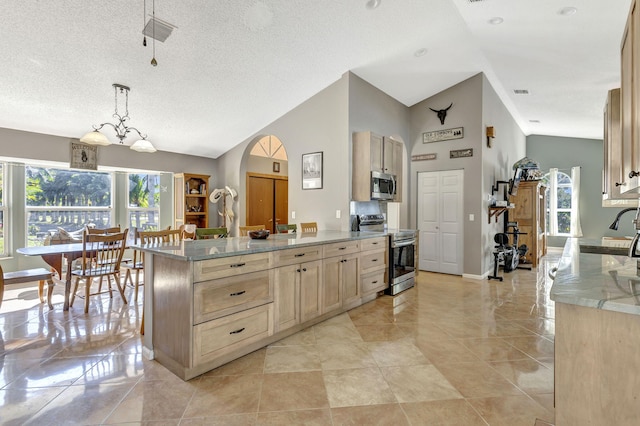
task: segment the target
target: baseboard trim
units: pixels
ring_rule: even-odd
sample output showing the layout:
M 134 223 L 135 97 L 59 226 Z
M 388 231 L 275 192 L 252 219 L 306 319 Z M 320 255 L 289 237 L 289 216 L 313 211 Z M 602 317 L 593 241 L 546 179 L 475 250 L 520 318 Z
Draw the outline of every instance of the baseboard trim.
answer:
M 488 277 L 489 273 L 490 272 L 487 272 L 482 275 L 468 274 L 463 274 L 462 277 L 463 278 L 478 280 L 483 280 Z

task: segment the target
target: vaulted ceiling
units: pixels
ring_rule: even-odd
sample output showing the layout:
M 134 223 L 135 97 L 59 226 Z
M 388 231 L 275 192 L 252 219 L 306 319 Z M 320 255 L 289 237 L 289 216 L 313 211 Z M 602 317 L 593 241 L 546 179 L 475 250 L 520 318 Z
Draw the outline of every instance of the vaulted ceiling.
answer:
M 525 133 L 588 138 L 602 138 L 602 110 L 608 89 L 620 86 L 620 43 L 631 0 L 324 0 L 214 0 L 139 0 L 55 0 L 3 0 L 0 4 L 0 58 L 0 127 L 78 138 L 91 129 L 91 125 L 113 120 L 114 100 L 113 82 L 130 86 L 129 104 L 130 124 L 145 133 L 158 149 L 215 158 L 335 81 L 350 70 L 408 107 L 480 72 L 484 73 Z M 142 29 L 155 10 L 155 16 L 175 27 L 166 42 L 155 42 L 156 67 L 150 65 L 154 47 L 151 37 L 143 47 Z M 528 94 L 519 96 L 513 90 L 527 90 Z M 106 136 L 115 141 L 112 132 L 105 130 Z

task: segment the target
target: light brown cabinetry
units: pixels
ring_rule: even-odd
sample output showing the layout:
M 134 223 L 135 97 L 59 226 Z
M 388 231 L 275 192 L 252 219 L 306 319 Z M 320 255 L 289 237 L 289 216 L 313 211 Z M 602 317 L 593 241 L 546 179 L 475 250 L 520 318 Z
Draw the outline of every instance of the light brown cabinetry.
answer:
M 519 184 L 517 195 L 511 197 L 509 201 L 515 205 L 514 209 L 509 211 L 509 222 L 517 222 L 519 230 L 522 234 L 518 235 L 518 246 L 524 244 L 529 248 L 526 257 L 531 263 L 533 267 L 537 266 L 540 258 L 546 254 L 546 218 L 545 214 L 546 208 L 545 187 L 538 181 L 524 181 Z
M 371 201 L 371 171 L 394 175 L 396 182 L 396 194 L 393 201 L 402 202 L 401 194 L 403 167 L 403 146 L 402 142 L 367 131 L 354 133 L 352 140 L 352 201 Z
M 182 224 L 194 224 L 199 228 L 208 228 L 208 207 L 209 203 L 208 196 L 208 189 L 209 175 L 182 173 L 174 174 L 174 195 L 175 199 L 174 218 L 174 226 L 177 230 Z
M 377 238 L 373 239 L 363 240 L 361 246 L 360 269 L 360 276 L 361 294 L 362 296 L 384 290 L 387 286 L 387 262 L 388 256 L 386 238 Z
M 344 306 L 348 307 L 356 300 L 360 299 L 359 279 L 358 272 L 358 266 L 360 247 L 360 241 L 347 241 L 338 243 L 328 244 L 323 247 L 324 263 L 324 276 L 325 282 L 323 294 L 323 313 L 331 312 Z

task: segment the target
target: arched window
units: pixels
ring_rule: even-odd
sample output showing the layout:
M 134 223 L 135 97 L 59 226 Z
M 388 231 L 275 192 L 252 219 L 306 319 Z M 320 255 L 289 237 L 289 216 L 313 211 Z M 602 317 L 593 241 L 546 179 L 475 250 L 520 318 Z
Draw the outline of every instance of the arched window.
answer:
M 546 198 L 547 206 L 546 210 L 548 227 L 547 232 L 549 236 L 582 236 L 581 226 L 580 228 L 578 201 L 579 195 L 580 167 L 572 167 L 572 177 L 553 168 L 544 177 L 544 182 L 546 186 Z

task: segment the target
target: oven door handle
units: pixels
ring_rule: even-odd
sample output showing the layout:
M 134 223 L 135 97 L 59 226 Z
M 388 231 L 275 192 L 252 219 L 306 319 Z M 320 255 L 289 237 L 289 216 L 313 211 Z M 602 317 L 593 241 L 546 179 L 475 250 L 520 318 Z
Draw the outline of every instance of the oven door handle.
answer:
M 408 246 L 413 245 L 415 245 L 415 239 L 410 239 L 412 240 L 401 241 L 395 242 L 392 244 L 392 248 L 396 248 Z

